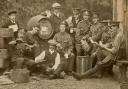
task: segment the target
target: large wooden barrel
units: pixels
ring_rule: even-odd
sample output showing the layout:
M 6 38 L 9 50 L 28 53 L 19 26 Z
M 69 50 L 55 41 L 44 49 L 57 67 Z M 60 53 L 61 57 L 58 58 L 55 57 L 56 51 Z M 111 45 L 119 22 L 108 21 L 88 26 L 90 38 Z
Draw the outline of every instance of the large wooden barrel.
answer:
M 92 67 L 92 63 L 89 56 L 77 56 L 77 61 L 76 59 L 77 62 L 76 63 L 77 67 L 76 65 L 77 71 L 76 69 L 77 73 L 78 73 L 82 74 L 88 70 Z
M 50 21 L 47 17 L 41 15 L 37 15 L 37 16 L 32 17 L 28 22 L 27 26 L 28 30 L 32 30 L 33 27 L 38 27 L 39 26 L 39 22 L 41 19 L 41 23 L 40 21 L 41 24 L 41 27 L 39 28 L 38 35 L 41 39 L 48 39 L 52 36 L 54 31 L 52 25 Z

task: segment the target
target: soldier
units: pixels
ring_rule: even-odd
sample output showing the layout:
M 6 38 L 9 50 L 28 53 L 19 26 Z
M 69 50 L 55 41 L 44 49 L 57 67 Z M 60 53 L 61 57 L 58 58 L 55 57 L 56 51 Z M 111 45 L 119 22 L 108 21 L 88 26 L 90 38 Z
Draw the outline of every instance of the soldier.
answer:
M 72 73 L 74 66 L 74 54 L 72 52 L 73 47 L 71 38 L 69 34 L 65 32 L 66 26 L 66 22 L 62 22 L 60 25 L 60 33 L 59 31 L 56 35 L 55 33 L 54 40 L 58 41 L 57 42 L 57 50 L 58 50 L 60 54 L 62 59 L 63 59 L 62 62 L 65 66 L 63 67 L 67 67 L 63 69 L 66 69 L 65 72 L 70 75 Z
M 91 24 L 90 21 L 90 14 L 88 10 L 83 10 L 83 15 L 82 13 L 83 17 L 83 20 L 78 23 L 75 37 L 76 45 L 77 56 L 87 55 L 87 52 L 84 50 L 83 49 L 81 44 L 81 40 L 88 37 L 88 32 L 89 34 Z M 81 53 L 85 52 L 84 53 L 84 54 Z
M 112 26 L 113 29 L 117 31 L 117 35 L 115 37 L 113 42 L 112 43 L 112 48 L 108 48 L 105 44 L 102 43 L 98 44 L 98 43 L 93 41 L 92 39 L 91 42 L 96 44 L 104 50 L 106 50 L 108 53 L 106 57 L 105 55 L 105 58 L 101 61 L 97 63 L 95 67 L 87 71 L 81 75 L 76 73 L 73 73 L 73 76 L 77 79 L 79 80 L 83 78 L 86 78 L 92 75 L 93 74 L 94 74 L 98 71 L 104 70 L 104 68 L 109 67 L 107 66 L 113 65 L 114 61 L 113 63 L 114 60 L 119 60 L 119 58 L 123 58 L 124 59 L 126 58 L 125 47 L 125 43 L 124 34 L 122 30 L 120 29 L 119 29 L 118 25 L 119 27 L 119 23 L 117 22 L 112 22 L 113 25 Z
M 67 18 L 66 21 L 68 24 L 69 28 L 67 32 L 69 33 L 72 39 L 73 44 L 74 48 L 75 48 L 75 35 L 78 23 L 82 20 L 81 15 L 81 13 L 80 8 L 73 8 L 73 15 Z M 75 53 L 75 49 L 74 50 Z
M 19 28 L 19 24 L 16 19 L 16 15 L 17 11 L 16 10 L 12 10 L 8 12 L 8 16 L 9 18 L 6 22 L 2 27 L 4 28 L 8 28 L 12 29 L 14 33 L 14 37 L 16 38 L 17 37 L 17 33 Z
M 97 13 L 93 13 L 92 17 L 92 21 L 93 23 L 91 27 L 90 28 L 90 33 L 89 34 L 93 41 L 99 42 L 101 40 L 102 36 L 102 34 L 105 30 L 105 26 L 101 23 L 98 21 L 100 20 L 98 14 Z M 95 64 L 96 60 L 96 54 L 98 47 L 97 45 L 93 44 L 92 47 L 91 56 L 92 64 L 92 68 Z

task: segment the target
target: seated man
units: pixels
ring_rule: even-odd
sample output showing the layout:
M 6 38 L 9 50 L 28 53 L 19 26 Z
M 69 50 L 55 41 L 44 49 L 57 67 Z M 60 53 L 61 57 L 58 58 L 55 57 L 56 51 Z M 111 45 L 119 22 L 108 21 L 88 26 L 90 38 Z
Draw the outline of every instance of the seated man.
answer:
M 60 78 L 60 74 L 62 70 L 62 67 L 60 67 L 60 54 L 56 51 L 55 47 L 56 49 L 56 41 L 54 40 L 50 40 L 48 41 L 49 45 L 49 49 L 45 51 L 44 51 L 39 55 L 35 58 L 35 62 L 37 63 L 41 63 L 40 64 L 43 70 L 43 72 L 49 76 L 49 79 L 53 79 Z
M 9 43 L 9 54 L 11 58 L 11 63 L 10 64 L 13 69 L 20 69 L 26 67 L 30 70 L 31 74 L 34 70 L 35 64 L 34 60 L 33 49 L 35 46 L 36 45 L 31 45 L 27 44 L 24 38 L 25 34 L 23 33 L 25 33 L 23 28 L 18 31 L 18 36 L 17 37 L 19 38 L 15 38 L 17 39 L 10 42 Z
M 72 75 L 71 74 L 73 70 L 74 64 L 74 58 L 75 58 L 73 53 L 72 50 L 73 52 L 73 47 L 71 38 L 69 34 L 65 32 L 67 31 L 65 31 L 66 29 L 66 22 L 62 22 L 60 25 L 60 33 L 59 31 L 56 35 L 55 33 L 54 40 L 56 40 L 57 44 L 57 50 L 60 54 L 62 59 L 64 59 L 62 61 L 65 66 L 64 67 L 65 74 L 66 72 L 68 75 Z
M 99 44 L 91 40 L 91 42 L 96 44 L 103 49 L 109 52 L 107 56 L 102 60 L 97 63 L 94 68 L 91 69 L 87 71 L 81 75 L 76 73 L 73 73 L 74 78 L 78 79 L 79 80 L 83 79 L 81 78 L 86 78 L 93 75 L 94 74 L 99 71 L 111 65 L 113 65 L 114 62 L 112 62 L 116 59 L 120 59 L 118 58 L 120 57 L 124 59 L 126 58 L 125 47 L 125 42 L 124 35 L 122 31 L 123 30 L 120 30 L 116 24 L 119 24 L 117 22 L 113 22 L 113 26 L 118 33 L 117 34 L 112 44 L 112 48 L 105 47 L 107 46 L 101 43 Z

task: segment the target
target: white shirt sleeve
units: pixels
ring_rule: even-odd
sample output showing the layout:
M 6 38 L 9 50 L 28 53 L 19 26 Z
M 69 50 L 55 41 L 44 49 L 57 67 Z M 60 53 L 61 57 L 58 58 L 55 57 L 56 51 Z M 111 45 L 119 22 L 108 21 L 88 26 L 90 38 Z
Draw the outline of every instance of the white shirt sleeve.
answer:
M 55 68 L 56 70 L 60 63 L 60 54 L 58 52 L 57 55 L 55 59 L 55 63 L 53 67 L 51 68 L 55 70 Z
M 70 27 L 72 24 L 72 16 L 71 16 L 67 18 L 66 21 Z
M 35 63 L 37 63 L 42 62 L 45 57 L 45 52 L 44 50 L 41 54 L 40 52 L 40 56 L 39 54 L 35 59 Z

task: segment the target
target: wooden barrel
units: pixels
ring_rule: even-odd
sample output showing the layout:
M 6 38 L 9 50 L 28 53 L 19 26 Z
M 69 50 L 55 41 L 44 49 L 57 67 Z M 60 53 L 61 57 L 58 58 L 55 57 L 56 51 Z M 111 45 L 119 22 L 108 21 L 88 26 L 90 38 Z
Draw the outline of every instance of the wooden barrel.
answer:
M 6 59 L 8 58 L 8 50 L 6 49 L 0 49 L 0 68 L 4 68 Z
M 33 17 L 28 21 L 27 26 L 28 30 L 32 30 L 33 27 L 40 27 L 38 32 L 38 36 L 42 39 L 48 39 L 52 36 L 54 31 L 50 20 L 48 20 L 50 19 L 46 17 L 41 15 L 38 15 Z M 39 26 L 39 21 L 41 24 L 41 26 Z
M 41 39 L 49 39 L 53 34 L 53 29 L 51 24 L 50 21 L 45 19 L 44 21 L 41 21 L 42 25 L 40 29 L 39 30 L 38 34 Z
M 76 65 L 77 71 L 76 69 L 77 73 L 78 73 L 82 74 L 91 68 L 92 64 L 92 63 L 89 56 L 77 56 L 77 61 L 76 59 L 77 62 L 76 63 L 77 67 Z
M 3 38 L 13 37 L 14 35 L 13 30 L 8 28 L 0 28 L 0 37 Z

